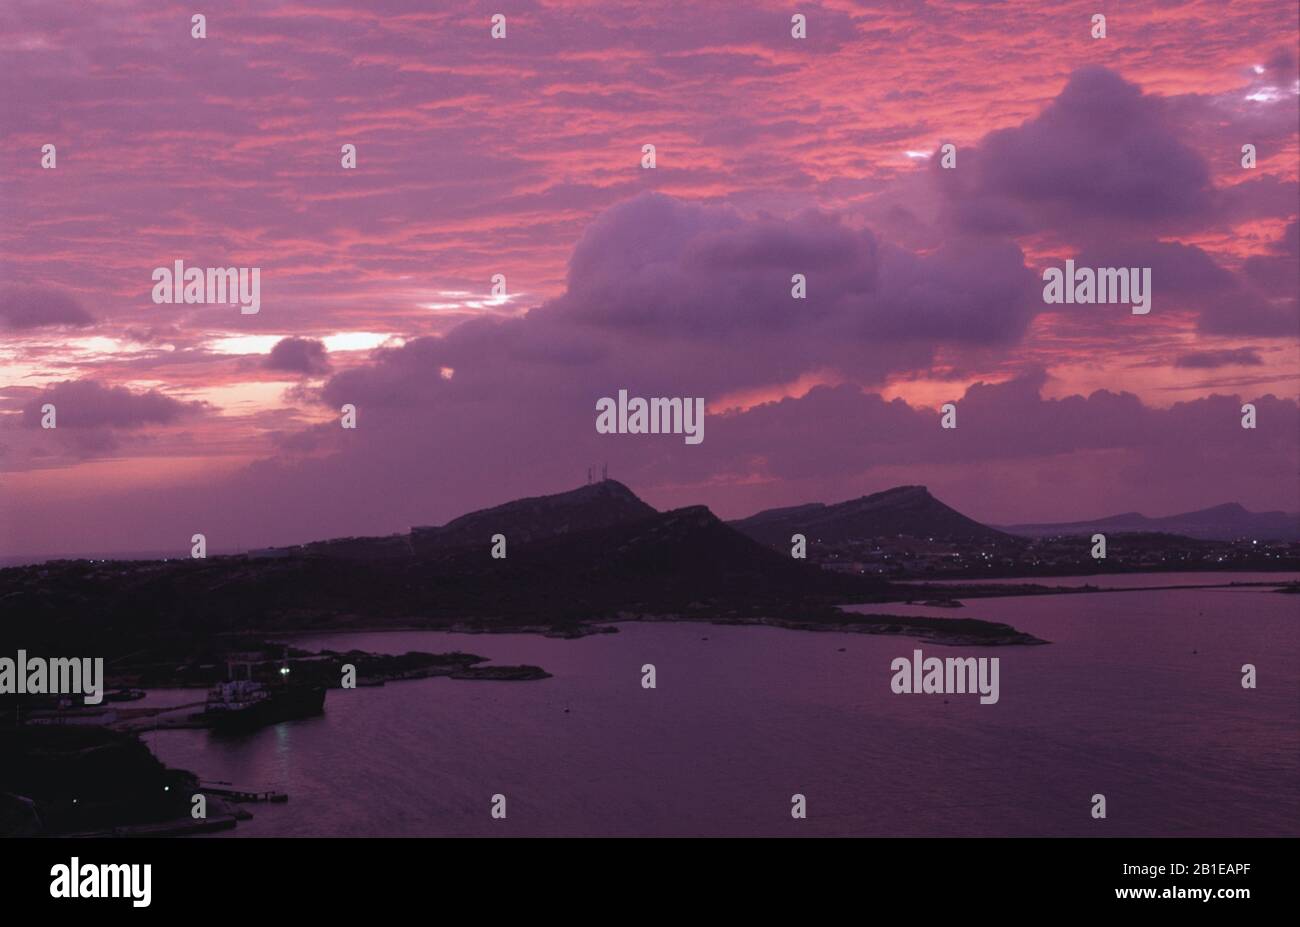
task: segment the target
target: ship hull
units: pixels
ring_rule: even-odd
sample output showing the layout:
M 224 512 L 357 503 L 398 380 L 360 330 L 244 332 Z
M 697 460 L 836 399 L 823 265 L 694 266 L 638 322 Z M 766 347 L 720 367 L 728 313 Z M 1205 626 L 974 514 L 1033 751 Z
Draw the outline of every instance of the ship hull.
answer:
M 208 710 L 203 714 L 209 728 L 218 732 L 248 731 L 270 724 L 307 717 L 323 713 L 326 691 L 325 687 L 303 686 L 284 691 L 280 691 L 247 707 L 235 710 Z

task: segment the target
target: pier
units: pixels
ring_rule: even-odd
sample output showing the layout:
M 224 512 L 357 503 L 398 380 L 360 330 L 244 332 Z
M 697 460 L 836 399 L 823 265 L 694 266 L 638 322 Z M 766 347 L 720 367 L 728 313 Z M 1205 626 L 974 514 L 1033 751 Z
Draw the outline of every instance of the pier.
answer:
M 273 790 L 236 787 L 229 783 L 208 783 L 200 782 L 199 789 L 202 793 L 216 795 L 237 802 L 259 802 L 282 803 L 289 801 L 287 793 Z

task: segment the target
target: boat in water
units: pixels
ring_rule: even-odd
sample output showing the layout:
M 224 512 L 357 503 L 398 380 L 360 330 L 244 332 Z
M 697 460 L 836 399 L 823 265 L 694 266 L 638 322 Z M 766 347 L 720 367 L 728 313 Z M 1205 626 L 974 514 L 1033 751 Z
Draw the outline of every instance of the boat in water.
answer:
M 288 680 L 289 668 L 286 662 L 280 669 L 281 682 L 273 684 L 259 682 L 249 678 L 228 680 L 210 690 L 202 717 L 208 728 L 219 731 L 249 731 L 265 725 L 312 716 L 323 712 L 326 693 L 325 686 L 293 683 Z

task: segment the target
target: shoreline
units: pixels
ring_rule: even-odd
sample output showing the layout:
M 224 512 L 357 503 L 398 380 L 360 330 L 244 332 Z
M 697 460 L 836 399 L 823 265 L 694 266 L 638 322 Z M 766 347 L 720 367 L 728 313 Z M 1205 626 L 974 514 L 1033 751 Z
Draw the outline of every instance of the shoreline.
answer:
M 417 624 L 372 626 L 352 625 L 321 629 L 284 630 L 250 629 L 244 632 L 289 641 L 302 638 L 375 633 L 432 632 L 447 634 L 532 634 L 559 639 L 577 639 L 597 634 L 618 633 L 618 625 L 634 623 L 694 623 L 724 626 L 764 626 L 806 631 L 835 631 L 913 636 L 939 644 L 989 646 L 1014 644 L 1035 645 L 1047 643 L 1001 622 L 977 618 L 931 618 L 927 620 L 948 622 L 961 621 L 973 622 L 1009 639 L 997 641 L 968 633 L 950 633 L 917 621 L 926 617 L 869 612 L 842 612 L 863 617 L 849 622 L 766 617 L 733 618 L 686 615 L 622 615 L 559 628 L 548 625 L 489 625 L 456 623 L 444 626 Z M 917 593 L 916 597 L 842 603 L 835 608 L 905 605 L 911 607 L 958 608 L 964 599 L 1011 598 L 1038 596 L 1235 588 L 1270 588 L 1282 593 L 1299 586 L 1300 581 L 1290 578 L 1284 580 L 1213 583 L 1181 583 L 1157 586 L 1100 587 L 1092 585 L 1066 586 L 1031 583 L 987 583 L 973 584 L 925 582 L 897 584 Z M 925 596 L 930 602 L 914 601 Z
M 814 617 L 672 613 L 658 614 L 621 612 L 615 617 L 557 627 L 543 624 L 499 625 L 458 622 L 447 625 L 411 624 L 376 626 L 356 624 L 331 628 L 269 631 L 246 630 L 239 632 L 292 643 L 303 638 L 398 632 L 433 632 L 443 634 L 525 634 L 566 640 L 619 632 L 623 623 L 685 623 L 720 626 L 757 626 L 809 632 L 835 632 L 905 637 L 939 646 L 960 647 L 1034 646 L 1051 643 L 1003 622 L 952 615 L 900 615 L 866 610 L 889 604 L 949 609 L 961 608 L 964 600 L 1098 593 L 1151 592 L 1202 589 L 1271 589 L 1277 593 L 1300 592 L 1300 581 L 1291 578 L 1272 581 L 1186 582 L 1167 585 L 1111 587 L 984 583 L 975 585 L 920 583 L 905 587 L 914 596 L 905 600 L 844 603 Z M 379 687 L 391 682 L 438 677 L 475 681 L 538 681 L 552 675 L 540 667 L 496 665 L 474 654 L 411 652 L 403 656 L 324 647 L 304 655 L 308 661 L 370 661 L 370 671 L 357 676 L 356 687 Z M 206 728 L 196 708 L 202 703 L 192 702 L 182 705 L 154 708 L 111 707 L 117 717 L 105 726 L 124 732 Z M 132 678 L 131 685 L 147 689 L 207 689 L 210 683 L 145 681 Z M 411 657 L 418 657 L 420 665 L 409 665 Z
M 600 634 L 617 633 L 621 624 L 645 624 L 688 623 L 718 626 L 750 626 L 775 627 L 793 631 L 857 633 L 896 636 L 913 636 L 920 640 L 953 646 L 982 646 L 1037 645 L 1049 643 L 1003 623 L 985 619 L 960 617 L 942 618 L 845 611 L 847 607 L 863 604 L 873 605 L 882 603 L 846 603 L 836 608 L 844 618 L 840 620 L 783 618 L 777 617 L 705 617 L 675 614 L 630 616 L 605 619 L 590 626 L 582 626 L 579 633 L 542 633 L 534 627 L 477 627 L 473 630 L 456 627 L 411 626 L 338 628 L 322 634 L 352 635 L 373 633 L 424 632 L 447 634 L 539 634 L 544 637 L 575 639 Z M 271 639 L 285 639 L 320 636 L 323 632 L 301 631 L 275 633 L 254 631 Z
M 1300 581 L 1294 578 L 1283 581 L 1262 581 L 1219 583 L 1190 583 L 1161 586 L 1136 586 L 1104 587 L 1087 584 L 1076 586 L 1048 586 L 1030 583 L 1002 584 L 994 582 L 963 585 L 959 581 L 941 585 L 935 583 L 914 585 L 914 589 L 928 593 L 947 593 L 952 600 L 967 598 L 1011 598 L 1052 595 L 1171 591 L 1199 589 L 1258 588 L 1269 588 L 1281 592 L 1300 587 Z M 926 604 L 910 600 L 893 604 Z

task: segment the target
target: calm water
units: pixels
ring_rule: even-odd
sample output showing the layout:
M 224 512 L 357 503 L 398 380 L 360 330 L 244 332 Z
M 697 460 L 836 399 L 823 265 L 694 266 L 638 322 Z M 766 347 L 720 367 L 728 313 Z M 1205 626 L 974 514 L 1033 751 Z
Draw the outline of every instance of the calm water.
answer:
M 423 680 L 329 693 L 325 716 L 273 726 L 237 740 L 217 739 L 203 731 L 157 731 L 144 736 L 164 761 L 208 778 L 286 790 L 289 804 L 248 806 L 256 815 L 232 835 L 634 834 L 1123 835 L 1300 835 L 1300 598 L 1256 589 L 1133 592 L 972 601 L 964 610 L 893 606 L 891 612 L 1000 619 L 1054 643 L 1047 646 L 985 649 L 926 646 L 911 639 L 702 625 L 621 625 L 619 633 L 562 641 L 531 636 L 395 632 L 301 637 L 301 646 L 389 652 L 467 650 L 501 663 L 535 663 L 555 676 L 541 682 Z M 1001 701 L 981 706 L 975 696 L 894 695 L 889 661 L 918 647 L 933 655 L 998 656 Z M 508 796 L 508 820 L 490 819 L 490 798 L 497 791 Z M 808 798 L 808 820 L 790 819 L 790 796 L 798 791 Z M 1241 689 L 1240 666 L 1257 665 L 1259 689 Z M 1108 820 L 1090 819 L 1090 796 L 1107 796 Z M 640 688 L 643 663 L 657 666 L 658 689 Z

